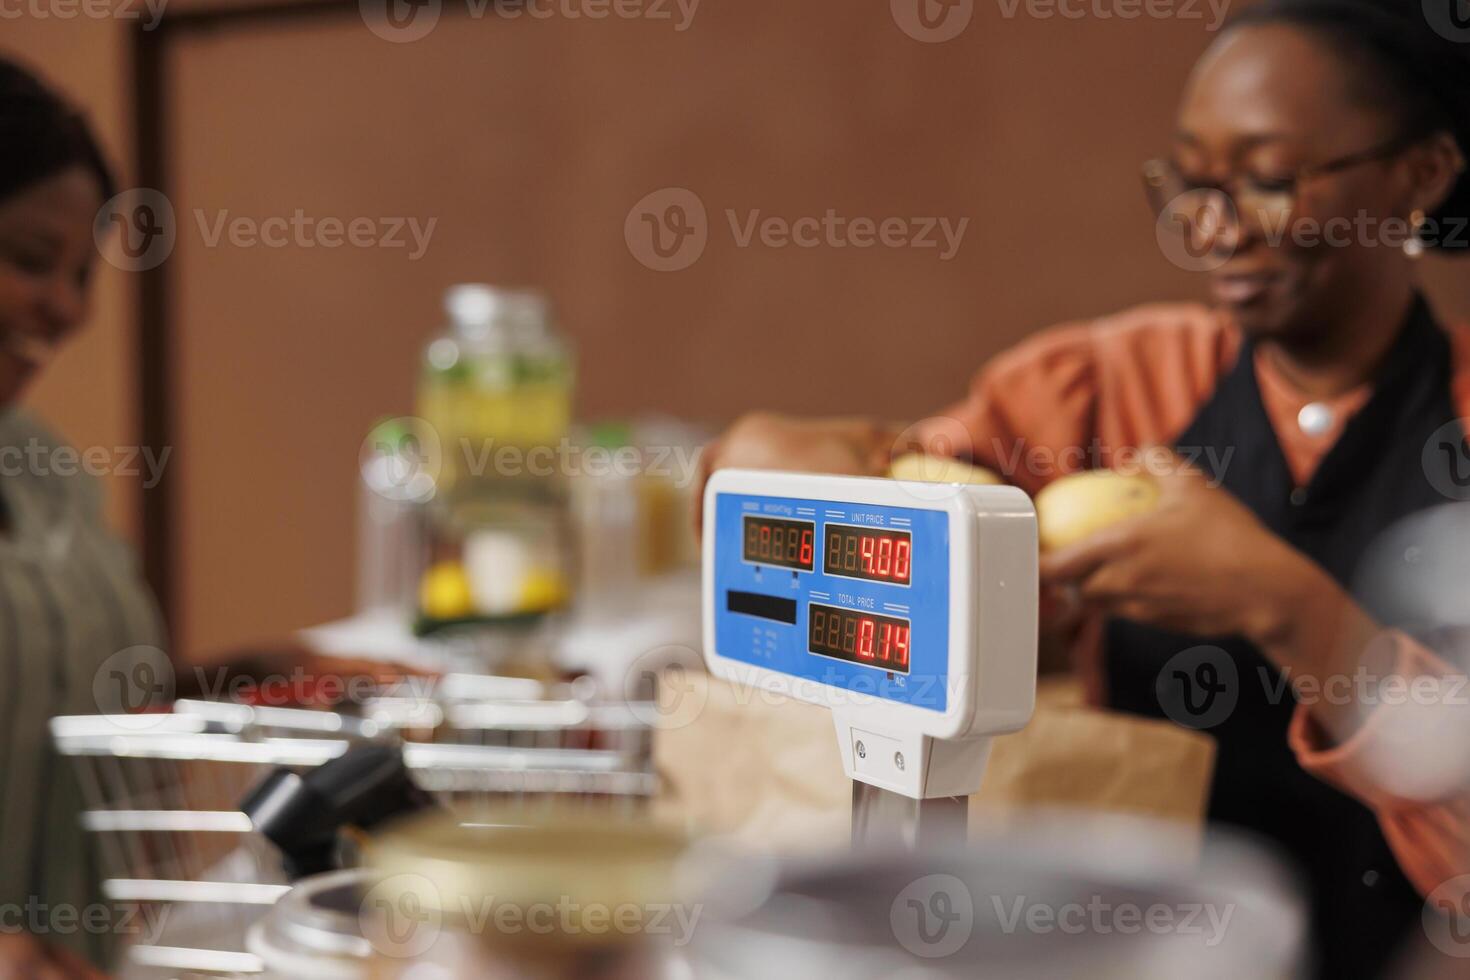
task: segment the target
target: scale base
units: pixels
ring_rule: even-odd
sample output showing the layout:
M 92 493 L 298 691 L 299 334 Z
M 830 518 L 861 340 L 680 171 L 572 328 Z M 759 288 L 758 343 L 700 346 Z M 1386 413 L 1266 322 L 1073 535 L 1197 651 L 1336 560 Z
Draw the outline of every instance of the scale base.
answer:
M 852 806 L 852 838 L 855 845 L 878 843 L 895 844 L 912 849 L 929 845 L 963 843 L 966 838 L 969 796 L 980 788 L 991 744 L 989 737 L 959 740 L 939 739 L 911 732 L 898 734 L 874 731 L 854 721 L 840 708 L 833 713 L 845 769 L 853 783 Z
M 854 781 L 852 797 L 852 846 L 868 849 L 875 845 L 913 850 L 936 846 L 961 844 L 966 840 L 969 801 L 967 797 L 943 797 L 915 799 L 862 782 Z
M 855 782 L 865 783 L 911 799 L 922 800 L 946 797 L 966 797 L 979 790 L 990 751 L 991 739 L 987 737 L 964 739 L 939 739 L 913 732 L 895 734 L 874 730 L 839 708 L 832 712 L 846 774 Z

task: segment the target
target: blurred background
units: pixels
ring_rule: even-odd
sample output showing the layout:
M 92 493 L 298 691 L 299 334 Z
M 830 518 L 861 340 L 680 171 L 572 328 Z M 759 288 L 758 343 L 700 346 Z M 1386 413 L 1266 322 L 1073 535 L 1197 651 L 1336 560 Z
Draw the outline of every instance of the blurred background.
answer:
M 148 272 L 101 266 L 93 323 L 33 392 L 30 403 L 76 447 L 169 446 L 165 480 L 145 490 L 143 475 L 108 477 L 110 518 L 144 553 L 182 650 L 221 649 L 344 616 L 353 610 L 360 447 L 378 419 L 412 413 L 422 348 L 442 326 L 441 295 L 457 281 L 534 286 L 547 293 L 578 362 L 574 415 L 584 423 L 665 415 L 713 430 L 751 408 L 917 419 L 955 398 L 987 356 L 1041 327 L 1142 302 L 1203 296 L 1203 283 L 1165 259 L 1139 185 L 1138 164 L 1166 148 L 1175 98 L 1189 66 L 1211 38 L 1221 8 L 1179 3 L 1170 15 L 1127 20 L 1026 15 L 1007 2 L 954 4 L 939 29 L 919 22 L 906 0 L 685 0 L 612 7 L 605 19 L 456 3 L 380 4 L 169 1 L 163 22 L 136 1 L 0 22 L 0 46 L 88 107 L 128 187 L 157 187 L 173 206 L 177 236 L 167 260 Z M 901 218 L 936 247 L 805 247 L 745 231 L 763 218 L 821 218 L 831 212 L 844 220 Z M 369 220 L 373 242 L 329 248 L 298 235 L 279 248 L 218 231 L 237 217 L 255 223 L 300 215 L 309 222 Z M 690 200 L 704 208 L 703 251 L 664 261 L 638 240 L 641 209 Z M 1447 319 L 1470 316 L 1470 284 L 1431 256 L 1432 297 Z M 940 228 L 963 231 L 952 250 Z

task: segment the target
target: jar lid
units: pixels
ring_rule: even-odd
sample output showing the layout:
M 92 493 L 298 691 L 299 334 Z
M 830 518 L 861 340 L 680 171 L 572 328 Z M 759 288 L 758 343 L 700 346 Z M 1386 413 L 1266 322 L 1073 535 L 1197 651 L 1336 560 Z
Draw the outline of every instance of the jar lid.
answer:
M 416 906 L 441 918 L 446 927 L 501 934 L 520 933 L 568 942 L 605 944 L 643 937 L 656 917 L 661 921 L 675 900 L 675 868 L 688 843 L 685 837 L 644 817 L 634 818 L 594 811 L 477 814 L 476 822 L 463 822 L 463 815 L 437 813 L 403 822 L 368 843 L 365 861 L 376 877 L 373 893 L 390 902 Z
M 542 336 L 548 331 L 550 323 L 549 305 L 544 295 L 533 289 L 508 289 L 481 283 L 464 283 L 451 286 L 444 295 L 444 308 L 457 329 L 463 334 L 473 338 L 484 339 L 496 334 L 525 338 Z

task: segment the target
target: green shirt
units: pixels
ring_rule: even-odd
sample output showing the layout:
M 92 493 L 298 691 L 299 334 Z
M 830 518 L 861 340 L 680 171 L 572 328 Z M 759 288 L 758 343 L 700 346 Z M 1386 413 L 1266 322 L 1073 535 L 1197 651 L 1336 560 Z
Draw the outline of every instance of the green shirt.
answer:
M 85 909 L 101 901 L 95 843 L 78 826 L 83 797 L 72 760 L 57 757 L 50 745 L 48 719 L 60 714 L 94 714 L 108 707 L 106 673 L 138 656 L 135 647 L 147 647 L 146 660 L 155 661 L 164 639 L 158 608 L 138 572 L 134 554 L 104 526 L 99 483 L 79 465 L 77 456 L 20 410 L 0 409 L 0 626 L 0 880 L 1 928 L 13 929 L 23 908 L 26 928 L 35 920 L 51 924 L 41 937 L 100 960 L 118 941 L 115 934 L 91 935 L 79 926 Z M 67 918 L 55 912 L 63 905 L 78 910 Z

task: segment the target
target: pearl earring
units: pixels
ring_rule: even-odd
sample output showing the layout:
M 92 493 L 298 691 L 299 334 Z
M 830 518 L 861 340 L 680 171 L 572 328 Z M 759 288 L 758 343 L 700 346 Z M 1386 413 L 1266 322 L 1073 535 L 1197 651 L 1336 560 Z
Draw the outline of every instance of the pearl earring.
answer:
M 1420 234 L 1426 222 L 1426 217 L 1423 209 L 1416 209 L 1410 214 L 1411 234 L 1402 247 L 1405 253 L 1410 259 L 1416 259 L 1423 255 L 1426 248 Z

